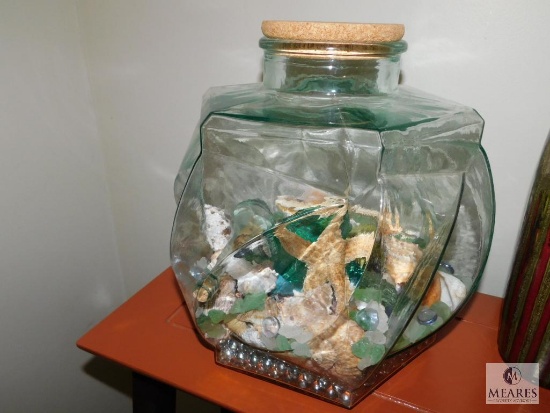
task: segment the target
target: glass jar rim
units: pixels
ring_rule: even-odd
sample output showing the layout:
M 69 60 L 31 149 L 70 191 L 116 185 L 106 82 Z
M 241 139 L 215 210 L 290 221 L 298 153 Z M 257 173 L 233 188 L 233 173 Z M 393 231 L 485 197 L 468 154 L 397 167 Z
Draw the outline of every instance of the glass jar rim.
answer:
M 402 40 L 391 42 L 366 42 L 358 43 L 301 41 L 299 40 L 277 39 L 262 37 L 259 42 L 259 46 L 267 53 L 269 53 L 291 57 L 318 58 L 359 59 L 391 57 L 401 54 L 407 50 L 407 45 L 406 41 Z

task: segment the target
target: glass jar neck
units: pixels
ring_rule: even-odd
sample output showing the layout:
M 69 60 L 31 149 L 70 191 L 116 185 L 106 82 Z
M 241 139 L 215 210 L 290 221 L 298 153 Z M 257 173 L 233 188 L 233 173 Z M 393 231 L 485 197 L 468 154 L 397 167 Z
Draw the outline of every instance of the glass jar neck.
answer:
M 358 95 L 371 94 L 386 94 L 394 92 L 398 86 L 400 70 L 400 54 L 406 50 L 406 43 L 402 41 L 387 43 L 345 44 L 310 43 L 262 38 L 259 45 L 264 49 L 264 64 L 263 83 L 266 88 L 292 93 L 319 94 L 328 96 L 342 94 Z

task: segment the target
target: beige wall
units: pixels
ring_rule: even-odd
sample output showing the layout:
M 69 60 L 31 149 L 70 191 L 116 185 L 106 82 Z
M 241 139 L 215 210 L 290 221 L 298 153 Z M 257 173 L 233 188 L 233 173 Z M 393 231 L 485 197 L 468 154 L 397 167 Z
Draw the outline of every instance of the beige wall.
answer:
M 0 412 L 76 412 L 129 411 L 130 401 L 88 374 L 90 356 L 75 347 L 75 341 L 88 329 L 115 308 L 125 297 L 113 225 L 113 218 L 107 184 L 104 157 L 91 101 L 85 63 L 79 38 L 75 1 L 0 1 L 0 314 Z
M 483 142 L 492 164 L 497 201 L 497 220 L 492 251 L 480 290 L 495 295 L 503 295 L 528 192 L 542 145 L 550 128 L 550 108 L 547 97 L 550 79 L 546 74 L 550 61 L 545 45 L 550 44 L 550 32 L 547 25 L 550 14 L 550 3 L 543 0 L 498 0 L 450 2 L 432 1 L 388 1 L 350 0 L 338 3 L 324 0 L 234 1 L 127 1 L 78 1 L 83 43 L 86 54 L 100 133 L 106 149 L 107 168 L 123 275 L 130 291 L 135 291 L 167 263 L 170 226 L 175 204 L 171 199 L 172 182 L 199 114 L 201 95 L 209 86 L 257 82 L 261 73 L 261 52 L 257 45 L 261 19 L 300 19 L 345 21 L 404 22 L 409 47 L 402 64 L 404 83 L 476 108 L 487 121 Z

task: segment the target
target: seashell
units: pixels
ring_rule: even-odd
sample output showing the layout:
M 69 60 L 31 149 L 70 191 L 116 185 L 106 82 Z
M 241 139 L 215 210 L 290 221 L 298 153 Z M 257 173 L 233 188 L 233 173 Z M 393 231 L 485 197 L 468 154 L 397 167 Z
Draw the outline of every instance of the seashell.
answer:
M 351 347 L 353 343 L 358 341 L 364 336 L 364 330 L 353 321 L 340 318 L 330 331 L 322 336 L 317 338 L 310 343 L 310 348 L 313 360 L 322 367 L 337 375 L 348 376 L 356 375 L 360 373 L 357 367 L 359 360 L 352 352 Z
M 236 300 L 236 282 L 232 277 L 225 276 L 220 279 L 218 293 L 214 301 L 213 305 L 209 309 L 221 310 L 227 314 L 234 304 Z
M 251 324 L 238 319 L 234 319 L 227 322 L 227 327 L 234 333 L 238 336 L 245 342 L 251 345 L 261 348 L 267 349 L 267 347 L 262 340 L 261 331 L 255 328 L 255 324 Z
M 257 268 L 238 279 L 237 284 L 237 288 L 240 293 L 245 294 L 267 293 L 271 291 L 275 288 L 278 274 L 272 269 L 268 267 L 261 269 Z
M 436 273 L 432 282 L 429 287 L 427 292 L 421 304 L 424 306 L 429 307 L 433 304 L 441 300 L 442 290 L 441 282 L 442 277 L 439 272 Z
M 272 349 L 272 341 L 268 337 L 264 335 L 264 319 L 275 316 L 267 309 L 259 311 L 257 310 L 251 311 L 238 315 L 237 317 L 226 322 L 226 325 L 228 329 L 242 340 L 247 343 L 260 348 L 268 349 Z M 267 302 L 266 307 L 268 307 Z
M 331 329 L 338 317 L 332 310 L 333 294 L 332 289 L 328 283 L 302 295 L 287 297 L 281 300 L 267 298 L 264 310 L 255 310 L 240 314 L 226 323 L 227 327 L 243 341 L 261 348 L 273 349 L 270 339 L 275 331 L 269 330 L 266 335 L 266 323 L 272 326 L 277 326 L 276 333 L 295 340 L 299 343 L 305 343 L 315 337 L 322 334 Z M 266 322 L 267 318 L 271 321 Z
M 193 291 L 193 295 L 197 300 L 197 301 L 201 303 L 205 303 L 213 298 L 219 289 L 219 282 L 218 278 L 210 274 L 203 279 L 196 287 L 197 288 Z
M 204 233 L 211 248 L 215 251 L 220 251 L 226 246 L 231 236 L 231 225 L 223 210 L 217 207 L 205 203 L 204 210 Z
M 399 284 L 406 283 L 409 279 L 422 255 L 422 252 L 418 245 L 411 242 L 402 241 L 392 236 L 387 236 L 384 241 L 386 259 L 385 266 L 386 271 L 393 280 L 395 284 Z
M 337 317 L 332 309 L 333 303 L 333 292 L 328 282 L 300 296 L 287 297 L 276 303 L 277 309 L 277 316 L 280 322 L 282 331 L 290 327 L 298 327 L 310 333 L 312 337 L 320 335 L 326 330 L 336 321 Z
M 207 265 L 207 269 L 212 270 L 215 266 L 220 255 L 222 251 L 220 250 L 218 251 L 216 251 L 211 255 L 209 264 Z
M 234 258 L 233 256 L 229 256 L 223 261 L 223 270 L 229 275 L 235 279 L 238 279 L 248 274 L 254 270 L 254 265 L 248 261 L 244 259 L 240 258 Z
M 451 309 L 453 311 L 462 303 L 465 298 L 467 294 L 467 290 L 465 284 L 455 276 L 441 272 L 439 273 L 442 279 L 441 287 L 441 301 L 448 305 Z
M 393 235 L 398 234 L 403 232 L 403 229 L 400 224 L 400 218 L 398 210 L 393 213 L 388 209 L 390 208 L 385 208 L 382 214 L 380 225 L 380 231 L 382 235 Z

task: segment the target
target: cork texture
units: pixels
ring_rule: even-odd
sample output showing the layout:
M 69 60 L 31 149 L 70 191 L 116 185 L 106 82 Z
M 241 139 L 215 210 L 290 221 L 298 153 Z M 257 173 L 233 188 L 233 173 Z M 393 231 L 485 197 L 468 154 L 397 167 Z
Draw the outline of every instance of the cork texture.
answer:
M 379 42 L 389 42 L 398 41 L 402 39 L 405 30 L 404 25 L 398 24 L 345 23 L 327 22 L 274 21 L 264 21 L 262 24 L 262 31 L 265 37 L 276 39 L 318 42 L 337 42 L 356 43 Z

